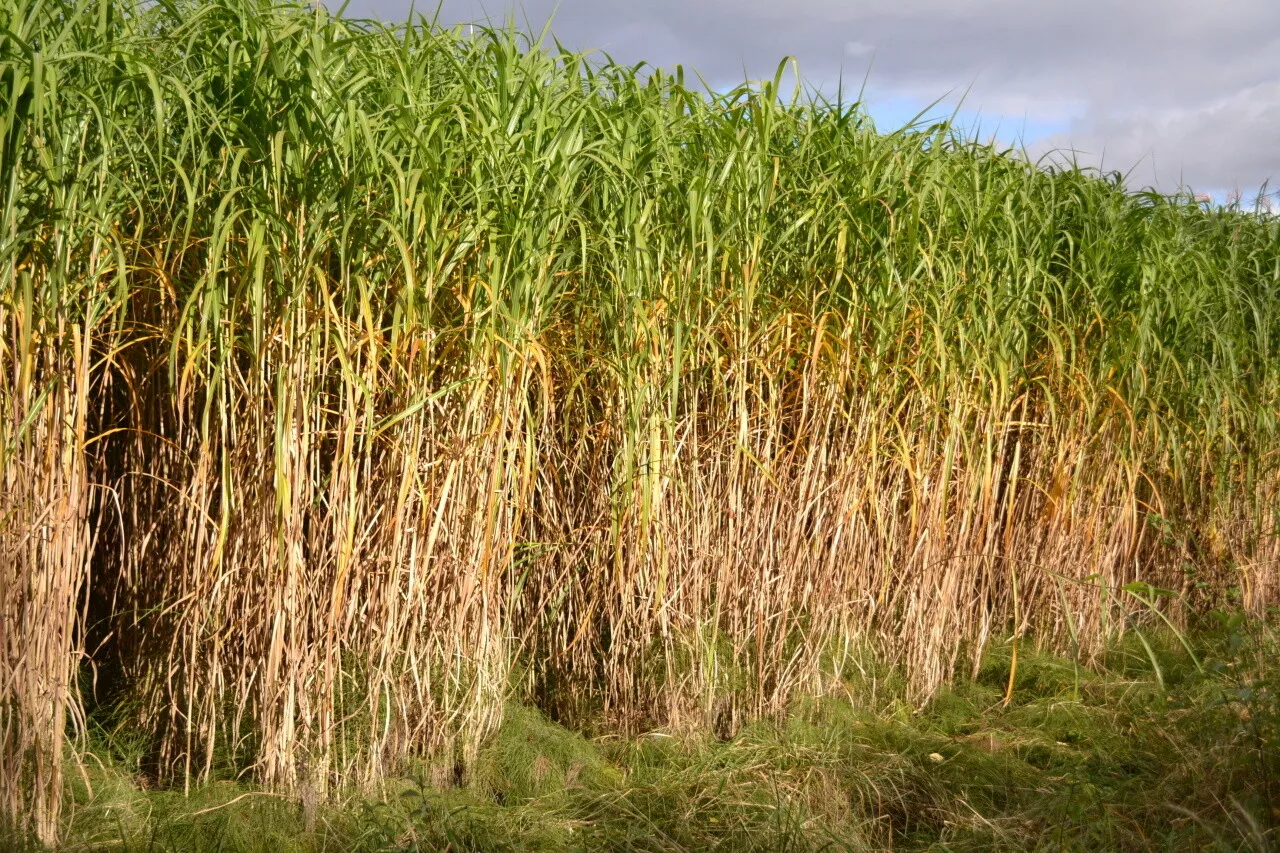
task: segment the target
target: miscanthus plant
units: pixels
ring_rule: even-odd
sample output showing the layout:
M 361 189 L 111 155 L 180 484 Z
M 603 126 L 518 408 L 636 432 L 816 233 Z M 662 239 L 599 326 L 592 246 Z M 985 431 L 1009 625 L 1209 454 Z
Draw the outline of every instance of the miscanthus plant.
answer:
M 1277 359 L 1280 354 L 1280 222 L 1125 189 L 1117 179 L 1037 167 L 938 124 L 878 134 L 858 108 L 774 79 L 710 96 L 673 71 L 626 67 L 540 47 L 511 31 L 392 27 L 346 20 L 317 8 L 250 1 L 3 0 L 0 12 L 0 772 L 5 810 L 54 838 L 65 740 L 82 714 L 76 672 L 99 672 L 96 696 L 128 710 L 149 744 L 150 773 L 176 784 L 251 770 L 264 785 L 314 793 L 375 780 L 415 755 L 450 753 L 465 768 L 515 692 L 566 720 L 734 728 L 826 686 L 854 648 L 871 647 L 901 665 L 921 699 L 978 657 L 987 639 L 1033 632 L 1094 655 L 1166 588 L 1192 607 L 1236 592 L 1254 610 L 1277 600 Z

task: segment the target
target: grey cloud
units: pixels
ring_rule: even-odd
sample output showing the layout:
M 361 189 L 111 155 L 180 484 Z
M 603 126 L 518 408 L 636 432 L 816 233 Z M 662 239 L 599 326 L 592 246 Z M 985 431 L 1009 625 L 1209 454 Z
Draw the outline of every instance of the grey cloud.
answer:
M 781 57 L 794 54 L 807 81 L 831 90 L 842 72 L 847 83 L 860 84 L 870 62 L 870 97 L 906 97 L 926 102 L 967 92 L 965 104 L 984 113 L 1068 125 L 1066 130 L 1037 145 L 1075 145 L 1085 163 L 1106 151 L 1106 164 L 1121 169 L 1156 158 L 1146 177 L 1171 190 L 1180 176 L 1193 186 L 1218 189 L 1238 184 L 1255 187 L 1272 174 L 1280 176 L 1280 4 L 1274 0 L 1051 0 L 790 0 L 654 0 L 645 4 L 606 0 L 528 0 L 515 9 L 505 0 L 444 0 L 439 19 L 445 23 L 503 19 L 511 12 L 537 29 L 554 14 L 552 30 L 571 49 L 603 49 L 620 61 L 694 67 L 714 85 L 772 76 Z M 408 0 L 356 0 L 350 11 L 391 19 L 403 18 Z
M 1054 135 L 1031 146 L 1031 153 L 1038 154 L 1054 149 L 1079 150 L 1081 163 L 1102 163 L 1106 168 L 1132 169 L 1131 182 L 1138 185 L 1153 185 L 1170 189 L 1186 183 L 1197 189 L 1225 190 L 1239 187 L 1249 198 L 1269 176 L 1280 176 L 1280 80 L 1243 90 L 1198 108 L 1138 111 L 1123 114 L 1090 116 L 1075 122 L 1068 131 Z

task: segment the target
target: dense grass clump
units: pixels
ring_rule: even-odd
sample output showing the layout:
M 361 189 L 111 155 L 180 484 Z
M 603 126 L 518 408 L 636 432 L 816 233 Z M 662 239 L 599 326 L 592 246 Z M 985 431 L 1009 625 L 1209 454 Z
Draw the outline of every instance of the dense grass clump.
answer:
M 531 47 L 519 35 L 354 23 L 313 8 L 243 0 L 50 2 L 0 5 L 0 783 L 5 813 L 29 815 L 42 838 L 55 835 L 65 731 L 82 731 L 76 661 L 92 665 L 95 702 L 125 710 L 146 746 L 147 774 L 165 785 L 250 773 L 263 785 L 316 798 L 443 754 L 465 775 L 516 693 L 559 720 L 633 732 L 656 725 L 734 735 L 747 722 L 783 713 L 795 695 L 824 693 L 855 647 L 869 646 L 904 672 L 912 703 L 925 700 L 996 638 L 1035 630 L 1088 661 L 1134 623 L 1182 618 L 1234 592 L 1255 612 L 1276 599 L 1280 221 L 1125 190 L 1118 180 L 1038 168 L 938 125 L 877 134 L 858 107 L 787 90 L 782 77 L 707 96 L 672 72 L 624 67 Z

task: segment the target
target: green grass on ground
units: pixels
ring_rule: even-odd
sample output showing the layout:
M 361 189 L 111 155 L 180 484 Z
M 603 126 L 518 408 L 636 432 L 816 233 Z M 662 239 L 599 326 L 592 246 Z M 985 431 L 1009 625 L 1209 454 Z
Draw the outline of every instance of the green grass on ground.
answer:
M 90 756 L 71 784 L 73 803 L 65 810 L 67 849 L 81 851 L 294 851 L 741 850 L 746 851 L 969 850 L 1171 850 L 1266 851 L 1280 843 L 1280 712 L 1268 663 L 1276 646 L 1271 634 L 1226 619 L 1219 630 L 1200 635 L 1190 654 L 1177 641 L 1135 636 L 1093 666 L 1021 649 L 1010 703 L 1003 702 L 1012 655 L 1008 646 L 994 648 L 976 675 L 917 710 L 902 702 L 893 677 L 864 674 L 843 684 L 845 694 L 799 704 L 786 721 L 753 723 L 727 742 L 651 733 L 634 739 L 587 739 L 515 704 L 467 777 L 460 780 L 450 763 L 423 764 L 420 773 L 377 795 L 367 793 L 315 811 L 233 781 L 217 782 L 189 793 L 151 789 L 118 736 Z

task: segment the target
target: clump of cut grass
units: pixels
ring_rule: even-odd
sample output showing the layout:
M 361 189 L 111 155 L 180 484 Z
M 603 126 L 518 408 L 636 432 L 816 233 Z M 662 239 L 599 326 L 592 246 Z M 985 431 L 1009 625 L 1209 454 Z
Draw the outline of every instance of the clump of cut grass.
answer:
M 1020 691 L 1018 638 L 1031 632 L 1088 665 L 1130 628 L 1183 623 L 1235 591 L 1255 614 L 1277 599 L 1279 221 L 1141 192 L 1081 171 L 1040 169 L 941 124 L 878 134 L 857 104 L 828 101 L 776 77 L 713 95 L 686 86 L 682 69 L 646 72 L 535 45 L 514 31 L 377 25 L 290 3 L 85 0 L 4 8 L 0 150 L 0 778 L 5 814 L 28 816 L 45 842 L 56 834 L 65 732 L 79 730 L 73 660 L 89 654 L 146 740 L 147 773 L 186 790 L 228 775 L 324 801 L 445 753 L 473 767 L 515 693 L 570 721 L 623 731 L 715 729 L 724 739 L 830 683 L 833 648 L 868 647 L 902 673 L 904 710 L 924 703 L 993 642 L 1012 637 L 1004 702 Z
M 491 792 L 502 803 L 561 797 L 578 787 L 595 788 L 612 785 L 617 771 L 599 756 L 595 747 L 579 734 L 568 731 L 550 721 L 536 710 L 517 705 L 506 708 L 502 725 L 491 741 L 481 751 L 470 781 L 472 785 Z

